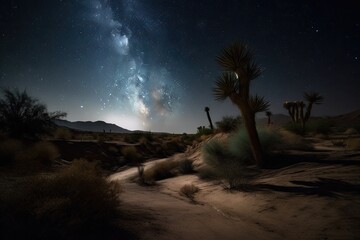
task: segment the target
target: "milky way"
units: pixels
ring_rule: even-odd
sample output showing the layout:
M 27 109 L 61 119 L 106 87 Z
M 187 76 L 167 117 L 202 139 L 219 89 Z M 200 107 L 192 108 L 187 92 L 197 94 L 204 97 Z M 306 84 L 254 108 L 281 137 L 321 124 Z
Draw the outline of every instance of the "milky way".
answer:
M 149 62 L 145 63 L 144 59 L 148 53 L 142 43 L 145 39 L 137 39 L 132 33 L 132 27 L 138 28 L 141 27 L 149 34 L 156 34 L 160 29 L 154 30 L 155 24 L 151 18 L 147 17 L 139 5 L 133 1 L 124 1 L 122 7 L 122 15 L 118 19 L 108 1 L 93 0 L 88 2 L 89 18 L 100 26 L 104 35 L 100 38 L 106 42 L 116 55 L 116 60 L 117 66 L 114 67 L 114 74 L 112 78 L 106 85 L 105 97 L 99 98 L 101 105 L 100 110 L 103 111 L 110 105 L 114 107 L 136 115 L 141 119 L 142 126 L 138 127 L 151 129 L 153 122 L 158 122 L 160 116 L 163 122 L 167 118 L 175 114 L 174 111 L 175 107 L 179 107 L 181 98 L 181 86 L 172 77 L 170 72 L 163 66 L 158 66 Z M 132 26 L 128 25 L 120 19 L 137 19 L 136 23 L 132 22 Z

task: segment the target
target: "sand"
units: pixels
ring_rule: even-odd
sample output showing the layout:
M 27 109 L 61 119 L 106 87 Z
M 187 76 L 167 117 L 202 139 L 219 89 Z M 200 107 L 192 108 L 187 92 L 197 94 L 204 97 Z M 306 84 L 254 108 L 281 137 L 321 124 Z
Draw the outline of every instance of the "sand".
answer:
M 359 239 L 360 231 L 360 152 L 353 152 L 330 148 L 316 153 L 322 156 L 321 160 L 307 157 L 305 162 L 299 162 L 292 165 L 276 169 L 263 170 L 261 174 L 244 189 L 239 191 L 231 191 L 224 189 L 224 184 L 218 181 L 208 181 L 202 180 L 195 174 L 185 175 L 159 181 L 156 186 L 140 186 L 129 179 L 138 173 L 135 167 L 110 175 L 109 180 L 120 181 L 124 190 L 121 196 L 122 207 L 129 210 L 135 216 L 132 220 L 127 222 L 127 227 L 136 232 L 141 239 L 233 239 Z M 200 190 L 195 196 L 196 204 L 179 194 L 179 189 L 185 184 L 190 184 L 197 186 Z M 190 158 L 201 163 L 201 154 L 198 150 L 176 155 L 175 158 Z M 165 161 L 169 159 L 163 159 L 145 163 L 148 168 L 157 161 Z M 311 157 L 315 153 L 307 153 Z M 306 153 L 298 152 L 299 156 Z

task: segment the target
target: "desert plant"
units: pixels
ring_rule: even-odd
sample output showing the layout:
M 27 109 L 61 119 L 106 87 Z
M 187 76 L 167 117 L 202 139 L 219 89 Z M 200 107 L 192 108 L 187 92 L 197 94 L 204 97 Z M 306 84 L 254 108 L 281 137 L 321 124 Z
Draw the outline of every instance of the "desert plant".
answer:
M 348 150 L 360 150 L 360 138 L 351 138 L 347 139 L 345 143 Z
M 209 107 L 205 107 L 205 109 L 204 109 L 207 115 L 208 120 L 210 125 L 209 125 L 211 130 L 215 129 L 213 127 L 213 126 L 209 111 L 210 111 L 210 108 Z
M 197 135 L 200 136 L 205 135 L 209 135 L 213 133 L 213 130 L 205 127 L 206 126 L 199 126 L 197 129 Z
M 180 190 L 180 194 L 188 198 L 193 202 L 194 202 L 195 197 L 195 193 L 197 193 L 200 189 L 194 185 L 192 184 L 187 184 L 183 186 L 182 186 Z
M 290 102 L 286 101 L 283 105 L 284 108 L 287 109 L 292 120 L 294 124 L 301 124 L 302 131 L 305 132 L 305 127 L 306 123 L 309 119 L 311 114 L 312 108 L 314 104 L 320 104 L 322 103 L 324 98 L 318 93 L 314 92 L 304 92 L 304 97 L 307 102 L 307 104 L 306 104 L 302 101 L 298 101 Z M 305 106 L 306 108 L 305 112 L 304 113 Z
M 0 223 L 2 230 L 2 237 L 16 239 L 25 237 L 33 239 L 71 239 L 75 238 L 80 239 L 85 236 L 91 236 L 94 234 L 103 234 L 115 227 L 120 216 L 119 207 L 119 185 L 114 182 L 109 182 L 101 176 L 95 165 L 83 160 L 76 160 L 70 166 L 65 168 L 54 174 L 38 175 L 24 178 L 14 183 L 7 183 L 8 187 L 4 188 L 0 197 Z
M 0 128 L 11 137 L 16 138 L 22 138 L 27 137 L 34 138 L 41 134 L 45 133 L 48 128 L 49 127 L 54 125 L 53 120 L 66 116 L 66 114 L 62 112 L 48 112 L 45 105 L 41 103 L 35 98 L 29 96 L 25 91 L 21 92 L 17 89 L 11 90 L 7 89 L 3 89 L 3 98 L 0 99 Z
M 55 138 L 65 140 L 70 140 L 72 137 L 72 132 L 67 128 L 62 127 L 58 127 L 55 131 Z
M 178 167 L 181 174 L 187 174 L 192 173 L 194 172 L 193 161 L 188 159 L 182 159 L 184 160 L 180 160 L 178 164 Z
M 144 178 L 146 182 L 151 183 L 156 181 L 161 180 L 175 176 L 178 165 L 177 161 L 169 160 L 159 162 L 155 163 L 152 167 L 145 169 L 144 174 Z
M 228 116 L 224 116 L 221 121 L 216 122 L 216 125 L 219 131 L 222 132 L 228 133 L 237 130 L 240 126 L 241 122 L 241 118 L 239 116 L 237 117 Z
M 262 149 L 258 134 L 256 129 L 255 116 L 256 112 L 266 111 L 269 106 L 269 102 L 265 101 L 264 98 L 257 96 L 250 96 L 250 82 L 260 76 L 262 71 L 258 65 L 254 62 L 254 58 L 252 52 L 248 47 L 248 46 L 242 43 L 236 43 L 224 49 L 221 54 L 217 57 L 217 61 L 224 71 L 220 78 L 216 82 L 214 90 L 213 89 L 216 100 L 224 100 L 228 98 L 240 109 L 251 145 L 252 153 L 257 165 L 260 166 L 263 164 Z
M 323 119 L 313 119 L 309 121 L 308 122 L 305 129 L 307 131 L 305 132 L 310 132 L 314 134 L 328 134 L 332 132 L 333 123 L 330 120 L 321 118 Z
M 12 139 L 7 139 L 5 140 L 0 142 L 0 166 L 9 165 L 13 164 L 16 157 L 23 149 L 24 147 L 21 141 Z
M 245 173 L 246 163 L 240 159 L 234 156 L 229 150 L 225 144 L 215 139 L 213 139 L 204 145 L 202 152 L 203 152 L 203 158 L 206 165 L 213 169 L 215 174 L 220 178 L 225 179 L 228 184 L 229 184 L 229 188 L 237 187 L 237 183 L 239 182 L 239 179 L 244 177 Z
M 271 111 L 267 111 L 265 112 L 267 119 L 268 117 L 267 125 L 270 126 L 271 124 L 271 120 L 272 112 Z

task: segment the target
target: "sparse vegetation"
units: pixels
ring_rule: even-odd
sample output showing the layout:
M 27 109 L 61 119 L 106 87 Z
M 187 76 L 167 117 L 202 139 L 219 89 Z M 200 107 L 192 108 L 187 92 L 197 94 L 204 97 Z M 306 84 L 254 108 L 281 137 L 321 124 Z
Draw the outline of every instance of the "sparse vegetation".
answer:
M 255 115 L 258 112 L 262 112 L 268 110 L 269 106 L 269 102 L 265 101 L 263 97 L 255 96 L 250 96 L 250 82 L 260 76 L 262 71 L 260 67 L 255 63 L 253 54 L 246 44 L 240 43 L 235 43 L 224 49 L 221 54 L 217 57 L 217 61 L 223 69 L 223 73 L 216 82 L 214 90 L 213 89 L 216 100 L 224 100 L 228 98 L 240 109 L 247 133 L 250 140 L 253 158 L 258 166 L 262 166 L 263 164 L 262 148 L 256 128 Z
M 200 189 L 194 185 L 192 184 L 187 184 L 182 187 L 181 186 L 180 193 L 180 194 L 188 198 L 193 202 L 195 201 L 195 195 Z
M 304 92 L 304 97 L 307 102 L 307 104 L 306 104 L 302 101 L 296 101 L 290 102 L 286 101 L 283 105 L 285 109 L 287 109 L 290 116 L 294 124 L 300 124 L 303 133 L 304 131 L 305 133 L 305 127 L 306 123 L 310 118 L 311 113 L 313 105 L 316 104 L 322 104 L 324 98 L 318 93 L 314 92 Z
M 240 127 L 241 123 L 241 118 L 240 116 L 236 117 L 228 116 L 224 116 L 221 121 L 216 122 L 217 129 L 221 132 L 228 133 L 235 131 Z
M 19 140 L 11 139 L 0 142 L 0 151 L 1 165 L 6 166 L 11 166 L 13 170 L 24 171 L 30 173 L 37 170 L 42 170 L 47 169 L 51 166 L 55 159 L 59 158 L 59 153 L 57 148 L 53 144 L 49 142 L 38 142 L 30 144 L 24 144 Z
M 9 239 L 16 239 L 24 237 L 34 239 L 65 239 L 82 238 L 86 236 L 91 237 L 94 235 L 106 238 L 106 231 L 112 231 L 118 227 L 116 221 L 120 218 L 119 205 L 119 185 L 113 182 L 109 182 L 102 178 L 95 165 L 84 160 L 78 160 L 73 162 L 70 166 L 52 174 L 44 174 L 23 178 L 19 178 L 16 182 L 12 181 L 0 185 L 2 194 L 0 196 L 0 221 L 2 232 L 2 237 Z
M 0 100 L 0 127 L 2 131 L 12 138 L 35 138 L 47 132 L 48 128 L 54 125 L 52 121 L 59 118 L 66 116 L 66 113 L 60 112 L 48 112 L 45 105 L 39 102 L 39 100 L 28 95 L 26 91 L 21 92 L 17 89 L 12 90 L 6 89 L 2 89 L 3 96 Z

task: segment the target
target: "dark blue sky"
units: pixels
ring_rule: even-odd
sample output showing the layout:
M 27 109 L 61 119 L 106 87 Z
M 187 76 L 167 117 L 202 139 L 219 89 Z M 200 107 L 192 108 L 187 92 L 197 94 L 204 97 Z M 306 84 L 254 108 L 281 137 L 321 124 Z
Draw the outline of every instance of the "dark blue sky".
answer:
M 0 87 L 26 88 L 29 93 L 45 102 L 51 111 L 60 110 L 68 112 L 68 120 L 102 120 L 115 123 L 125 128 L 175 132 L 194 132 L 199 125 L 208 125 L 204 107 L 208 106 L 215 122 L 225 115 L 239 115 L 239 110 L 228 101 L 215 103 L 211 90 L 216 77 L 220 74 L 220 68 L 216 65 L 215 58 L 223 48 L 237 40 L 246 41 L 256 52 L 257 61 L 265 70 L 262 76 L 252 82 L 252 92 L 263 96 L 271 102 L 271 112 L 276 113 L 285 113 L 281 106 L 284 101 L 301 99 L 303 91 L 319 91 L 325 98 L 325 103 L 314 108 L 314 115 L 335 115 L 360 108 L 360 15 L 357 1 L 241 1 L 199 0 L 195 1 L 145 0 L 61 0 L 32 0 L 6 0 L 1 2 L 0 15 Z

